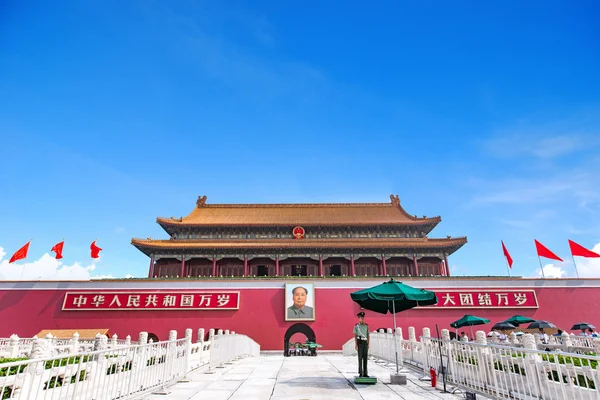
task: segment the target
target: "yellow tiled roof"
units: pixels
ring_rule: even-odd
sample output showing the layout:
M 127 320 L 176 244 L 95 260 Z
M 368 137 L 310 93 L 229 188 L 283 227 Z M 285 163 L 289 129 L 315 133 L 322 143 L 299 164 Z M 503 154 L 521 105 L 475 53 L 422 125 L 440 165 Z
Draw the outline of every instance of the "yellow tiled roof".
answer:
M 341 225 L 345 226 L 366 225 L 414 225 L 437 224 L 442 220 L 439 216 L 429 218 L 425 217 L 420 218 L 407 213 L 400 204 L 399 197 L 390 196 L 392 201 L 388 203 L 335 203 L 321 204 L 317 203 L 303 204 L 206 204 L 206 196 L 198 198 L 197 206 L 188 216 L 179 218 L 157 218 L 157 222 L 162 225 L 215 226 L 237 226 L 252 225 L 271 226 L 275 225 L 294 226 Z

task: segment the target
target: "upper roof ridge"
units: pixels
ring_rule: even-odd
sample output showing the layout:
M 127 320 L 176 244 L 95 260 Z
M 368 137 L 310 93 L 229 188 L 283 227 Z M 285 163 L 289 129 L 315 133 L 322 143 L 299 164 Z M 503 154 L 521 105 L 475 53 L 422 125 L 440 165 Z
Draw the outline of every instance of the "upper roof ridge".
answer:
M 303 225 L 307 226 L 326 225 L 346 226 L 367 225 L 388 225 L 421 224 L 435 225 L 442 220 L 439 216 L 432 217 L 411 215 L 401 206 L 399 196 L 391 194 L 390 202 L 384 203 L 372 202 L 350 203 L 291 203 L 269 204 L 207 204 L 207 196 L 199 196 L 196 202 L 196 206 L 187 216 L 166 218 L 157 217 L 157 222 L 162 225 L 216 226 L 253 225 Z
M 318 208 L 341 207 L 366 207 L 364 206 L 373 207 L 389 207 L 393 205 L 390 203 L 273 203 L 237 204 L 208 204 L 201 206 L 208 208 L 270 208 L 274 207 L 281 208 Z
M 229 203 L 223 203 L 207 204 L 207 195 L 203 196 L 198 196 L 196 204 L 197 208 L 263 208 L 276 207 L 280 208 L 309 207 L 313 208 L 326 207 L 360 207 L 371 206 L 375 207 L 390 206 L 399 206 L 400 202 L 398 196 L 390 195 L 391 203 L 373 202 L 349 203 L 341 203 L 247 203 L 243 204 L 235 203 L 227 204 Z

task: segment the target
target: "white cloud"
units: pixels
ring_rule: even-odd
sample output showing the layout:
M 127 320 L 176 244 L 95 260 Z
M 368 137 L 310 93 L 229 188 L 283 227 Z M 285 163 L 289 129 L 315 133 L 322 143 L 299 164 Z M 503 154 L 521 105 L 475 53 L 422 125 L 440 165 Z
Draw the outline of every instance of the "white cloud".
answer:
M 30 262 L 23 260 L 9 264 L 9 258 L 4 258 L 7 254 L 1 246 L 0 248 L 0 280 L 79 280 L 102 279 L 111 279 L 118 278 L 111 275 L 92 275 L 92 272 L 96 270 L 98 260 L 94 260 L 90 265 L 84 266 L 77 262 L 67 266 L 47 253 L 43 255 L 37 260 Z M 133 278 L 132 274 L 126 274 L 124 278 Z
M 580 278 L 600 278 L 600 258 L 590 258 L 576 257 L 575 261 L 578 273 Z M 566 261 L 561 263 L 549 264 L 544 265 L 544 274 L 546 278 L 568 278 L 566 277 L 574 278 L 577 276 L 572 261 Z M 600 243 L 597 243 L 591 250 L 600 254 Z M 535 277 L 542 277 L 541 271 L 538 267 Z
M 600 258 L 590 258 L 576 257 L 576 260 L 575 260 L 578 272 L 580 277 L 592 277 L 596 278 L 600 277 Z M 600 243 L 597 243 L 591 250 L 599 254 L 600 254 Z
M 563 135 L 540 137 L 542 135 L 533 134 L 529 131 L 506 135 L 506 132 L 485 143 L 485 147 L 495 155 L 503 157 L 515 157 L 532 156 L 545 159 L 558 157 L 571 154 L 598 144 L 593 134 L 589 136 L 585 135 L 568 133 Z
M 9 265 L 9 259 L 4 259 L 6 252 L 0 246 L 0 280 L 89 280 L 92 272 L 97 267 L 93 261 L 91 265 L 83 266 L 76 262 L 71 265 L 64 265 L 61 261 L 56 259 L 47 253 L 43 255 L 37 260 L 30 262 L 16 262 Z
M 109 275 L 95 275 L 90 278 L 94 280 L 111 279 L 121 279 L 118 277 L 116 277 L 112 275 L 108 274 Z M 126 279 L 134 278 L 134 276 L 130 274 L 127 274 L 123 277 Z
M 114 279 L 116 278 L 112 275 L 108 274 L 105 274 L 101 275 L 97 275 L 91 276 L 91 279 L 97 280 L 106 279 Z
M 518 178 L 486 180 L 477 183 L 480 194 L 476 195 L 473 202 L 477 204 L 529 204 L 554 203 L 568 199 L 576 199 L 578 204 L 582 205 L 593 204 L 600 201 L 600 197 L 596 189 L 599 180 L 597 174 L 578 171 L 570 171 L 559 176 L 532 178 Z
M 117 233 L 117 234 L 126 232 L 126 229 L 123 227 L 119 226 L 114 229 L 114 232 Z
M 563 278 L 567 277 L 567 272 L 562 265 L 547 264 L 543 266 L 544 275 L 542 275 L 541 269 L 537 269 L 537 276 L 540 277 L 544 276 L 546 278 Z

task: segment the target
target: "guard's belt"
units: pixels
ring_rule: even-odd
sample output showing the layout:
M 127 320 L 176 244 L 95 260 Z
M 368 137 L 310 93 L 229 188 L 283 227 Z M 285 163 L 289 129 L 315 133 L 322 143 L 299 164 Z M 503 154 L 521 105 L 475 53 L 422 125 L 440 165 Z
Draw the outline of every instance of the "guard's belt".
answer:
M 368 339 L 364 337 L 356 337 L 358 341 L 359 340 L 367 341 Z

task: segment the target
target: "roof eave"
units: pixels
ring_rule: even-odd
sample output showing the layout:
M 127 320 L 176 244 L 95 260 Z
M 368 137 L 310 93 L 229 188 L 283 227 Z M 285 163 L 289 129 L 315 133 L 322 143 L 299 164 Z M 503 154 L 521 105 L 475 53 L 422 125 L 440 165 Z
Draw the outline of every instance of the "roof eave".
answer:
M 171 234 L 168 229 L 175 227 L 183 228 L 188 227 L 203 227 L 207 228 L 228 227 L 276 227 L 297 226 L 297 225 L 306 227 L 321 226 L 346 226 L 350 227 L 381 226 L 428 226 L 430 227 L 427 233 L 434 229 L 441 221 L 441 217 L 434 217 L 436 218 L 419 219 L 408 222 L 386 223 L 332 223 L 328 224 L 322 223 L 304 223 L 300 222 L 296 223 L 253 223 L 209 224 L 188 223 L 183 221 L 173 221 L 166 219 L 157 218 L 157 222 L 167 233 Z
M 435 239 L 432 240 L 452 240 L 455 242 L 444 245 L 444 244 L 440 242 L 440 246 L 434 246 L 427 248 L 433 250 L 441 250 L 449 255 L 454 253 L 467 243 L 467 237 L 457 237 L 459 238 Z M 143 243 L 143 239 L 132 239 L 131 244 L 148 256 L 157 251 L 170 251 L 169 247 L 154 245 L 151 243 Z M 173 241 L 180 243 L 185 242 L 191 245 L 188 247 L 180 247 L 176 250 L 183 252 L 190 251 L 196 251 L 199 249 L 193 245 L 199 241 Z M 266 242 L 272 245 L 264 248 L 265 250 L 288 249 L 289 247 L 284 243 L 279 244 L 279 246 L 272 246 L 273 242 Z M 330 249 L 346 251 L 353 248 L 351 246 L 345 247 L 331 245 L 327 246 L 323 246 L 322 249 Z M 246 248 L 242 240 L 237 247 L 228 247 L 228 249 L 241 250 Z M 213 251 L 220 251 L 219 245 L 215 245 L 214 247 L 208 247 L 202 248 L 202 250 Z M 389 246 L 390 249 L 411 249 L 411 247 L 399 247 Z M 363 245 L 357 245 L 356 248 L 369 248 L 368 243 Z M 371 247 L 374 249 L 386 249 L 383 247 Z M 260 249 L 263 247 L 254 247 L 253 250 Z M 301 248 L 293 248 L 296 249 L 303 249 Z M 418 246 L 412 248 L 418 248 Z M 164 244 L 164 242 L 159 243 Z

